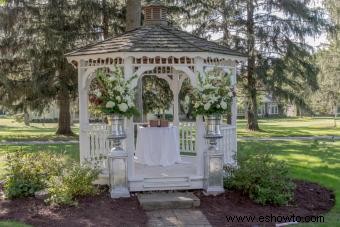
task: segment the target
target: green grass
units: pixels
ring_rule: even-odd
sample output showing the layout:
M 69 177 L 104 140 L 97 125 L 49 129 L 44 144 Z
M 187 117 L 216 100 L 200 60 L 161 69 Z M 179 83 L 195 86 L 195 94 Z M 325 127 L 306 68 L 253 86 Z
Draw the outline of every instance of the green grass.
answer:
M 332 118 L 326 118 L 328 117 L 320 118 L 313 118 L 308 117 L 304 118 L 290 118 L 268 119 L 259 119 L 259 125 L 262 131 L 258 132 L 252 132 L 245 129 L 246 124 L 246 120 L 238 120 L 238 125 L 237 129 L 238 133 L 238 136 L 245 137 L 273 137 L 290 136 L 294 137 L 301 136 L 340 136 L 340 119 L 337 119 L 337 123 L 338 127 L 336 128 L 333 127 L 334 121 Z
M 55 144 L 51 145 L 23 145 L 19 146 L 13 145 L 0 145 L 0 179 L 4 179 L 3 178 L 5 174 L 5 167 L 6 155 L 11 153 L 18 152 L 46 152 L 46 151 L 64 155 L 65 159 L 79 161 L 79 145 L 77 144 Z
M 31 225 L 24 224 L 19 222 L 13 221 L 0 221 L 0 227 L 31 227 Z
M 59 136 L 55 135 L 57 127 L 57 124 L 53 123 L 49 123 L 43 124 L 33 123 L 29 126 L 25 126 L 24 123 L 17 122 L 12 118 L 0 118 L 0 142 L 13 141 L 45 140 L 61 140 L 78 139 L 77 135 L 70 137 Z M 78 127 L 73 127 L 73 132 L 77 134 L 79 131 Z
M 333 190 L 336 196 L 336 206 L 324 217 L 327 224 L 323 225 L 319 224 L 314 226 L 340 226 L 340 141 L 336 142 L 302 141 L 275 141 L 265 142 L 243 141 L 239 143 L 239 153 L 252 155 L 261 152 L 269 152 L 277 159 L 286 161 L 290 168 L 292 177 L 298 179 L 300 179 L 318 183 L 323 186 Z
M 336 128 L 333 127 L 333 119 L 325 117 L 323 118 L 311 118 L 308 117 L 304 118 L 290 118 L 268 119 L 260 119 L 259 123 L 261 130 L 260 132 L 252 132 L 245 129 L 246 121 L 244 120 L 238 120 L 238 136 L 243 137 L 266 137 L 289 136 L 295 137 L 298 136 L 340 136 L 340 119 L 336 120 L 339 126 Z M 26 126 L 22 123 L 18 123 L 12 118 L 0 118 L 0 142 L 13 141 L 22 141 L 37 140 L 41 141 L 50 140 L 61 140 L 78 139 L 77 135 L 71 137 L 55 136 L 57 124 L 53 123 L 40 124 L 34 123 L 29 126 Z M 79 126 L 75 125 L 72 129 L 77 134 L 79 134 Z

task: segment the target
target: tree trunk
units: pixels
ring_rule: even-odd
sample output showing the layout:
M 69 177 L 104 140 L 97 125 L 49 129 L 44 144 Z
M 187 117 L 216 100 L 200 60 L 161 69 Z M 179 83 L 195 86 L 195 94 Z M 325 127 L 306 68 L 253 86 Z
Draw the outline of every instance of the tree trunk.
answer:
M 103 35 L 104 39 L 107 39 L 109 35 L 109 19 L 107 6 L 107 2 L 106 0 L 102 0 L 102 25 Z
M 334 103 L 334 128 L 338 127 L 337 126 L 336 117 L 337 119 L 337 103 Z
M 127 0 L 127 5 L 126 24 L 126 31 L 129 31 L 137 28 L 141 26 L 141 0 Z
M 278 105 L 278 111 L 280 116 L 284 117 L 285 115 L 285 108 L 283 103 L 279 102 Z
M 248 55 L 247 78 L 248 99 L 247 114 L 247 128 L 252 131 L 259 131 L 258 119 L 257 112 L 257 98 L 256 81 L 254 77 L 255 73 L 256 61 L 255 45 L 254 22 L 254 12 L 255 8 L 254 5 L 253 0 L 249 0 L 247 4 L 247 21 L 248 51 Z
M 26 108 L 24 110 L 24 124 L 27 126 L 31 125 L 30 124 L 30 117 L 28 112 Z
M 58 135 L 63 135 L 68 136 L 73 135 L 73 133 L 71 129 L 71 124 L 70 105 L 70 98 L 67 91 L 65 91 L 61 90 L 59 95 L 58 98 L 59 112 L 58 129 L 56 133 Z

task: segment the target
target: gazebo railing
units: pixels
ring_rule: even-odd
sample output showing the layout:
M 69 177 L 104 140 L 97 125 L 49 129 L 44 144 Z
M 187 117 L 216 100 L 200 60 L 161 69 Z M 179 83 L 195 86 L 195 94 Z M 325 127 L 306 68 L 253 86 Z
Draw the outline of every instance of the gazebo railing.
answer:
M 195 143 L 196 135 L 196 123 L 194 122 L 180 122 L 179 133 L 181 134 L 179 135 L 180 141 L 180 151 L 183 153 L 192 154 L 196 154 L 196 141 Z
M 111 141 L 107 139 L 110 133 L 110 126 L 106 124 L 90 124 L 88 129 L 86 131 L 87 144 L 87 148 L 81 156 L 85 159 L 81 161 L 89 161 L 94 165 L 98 165 L 105 170 L 107 168 L 106 159 L 109 152 L 113 145 Z M 224 139 L 218 140 L 218 146 L 220 150 L 224 152 L 224 160 L 225 164 L 232 165 L 236 164 L 235 158 L 237 149 L 236 127 L 228 125 L 222 125 L 221 130 Z M 181 122 L 179 129 L 180 149 L 183 155 L 188 155 L 196 155 L 196 122 Z M 135 133 L 134 138 L 134 142 L 136 145 L 136 136 L 137 130 L 134 130 Z M 124 148 L 125 146 L 126 139 L 123 143 Z M 137 122 L 134 127 L 138 126 Z

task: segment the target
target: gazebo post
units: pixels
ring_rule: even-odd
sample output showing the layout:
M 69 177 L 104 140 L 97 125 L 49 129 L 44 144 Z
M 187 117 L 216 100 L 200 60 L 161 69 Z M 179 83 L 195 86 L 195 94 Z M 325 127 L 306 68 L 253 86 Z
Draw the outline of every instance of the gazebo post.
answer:
M 84 162 L 87 157 L 89 157 L 89 151 L 87 131 L 89 126 L 88 105 L 88 89 L 85 85 L 86 85 L 85 81 L 87 80 L 86 69 L 82 68 L 84 60 L 81 60 L 78 69 L 78 81 L 79 103 L 79 128 L 80 126 L 79 135 L 80 159 L 80 162 Z
M 197 162 L 197 174 L 200 176 L 204 177 L 204 153 L 206 148 L 207 148 L 204 136 L 205 131 L 203 119 L 203 116 L 197 116 L 196 119 L 196 126 L 197 130 L 196 135 L 196 142 Z M 201 76 L 205 75 L 204 74 L 204 70 L 203 66 L 204 62 L 202 58 L 196 56 L 195 61 L 195 77 L 198 73 Z M 197 85 L 197 79 L 195 78 L 196 81 L 192 82 L 193 86 L 196 87 Z
M 232 126 L 236 126 L 237 116 L 237 97 L 235 97 L 237 96 L 233 97 L 232 102 L 232 109 L 231 107 L 232 113 L 232 121 L 231 119 Z M 233 67 L 231 79 L 231 85 L 235 87 L 236 88 L 237 81 L 236 70 L 237 70 L 236 67 L 236 63 L 234 67 Z
M 173 122 L 174 126 L 179 127 L 179 99 L 180 85 L 179 74 L 177 73 L 176 72 L 173 76 L 172 82 L 172 86 L 171 86 L 173 94 L 174 103 L 173 116 Z
M 134 161 L 133 163 L 135 147 L 134 146 L 134 129 L 133 118 L 131 118 L 126 120 L 126 129 L 127 137 L 125 145 L 125 150 L 128 154 L 127 166 L 128 178 L 130 179 L 133 177 L 134 173 Z M 133 73 L 133 57 L 129 56 L 124 59 L 124 76 L 126 80 L 130 79 L 134 74 Z

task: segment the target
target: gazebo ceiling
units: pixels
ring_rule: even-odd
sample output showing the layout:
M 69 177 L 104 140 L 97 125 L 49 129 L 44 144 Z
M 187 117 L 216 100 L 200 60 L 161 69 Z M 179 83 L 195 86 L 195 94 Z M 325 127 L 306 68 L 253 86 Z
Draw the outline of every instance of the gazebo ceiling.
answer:
M 245 55 L 243 54 L 211 41 L 206 40 L 195 36 L 187 32 L 165 25 L 150 25 L 148 26 L 143 26 L 125 33 L 119 36 L 113 37 L 108 39 L 76 50 L 67 54 L 66 57 L 78 57 L 88 55 L 94 55 L 116 53 L 131 52 L 135 53 L 140 52 L 178 53 L 182 52 L 189 53 L 194 53 L 201 52 L 219 54 L 240 57 L 245 57 Z

